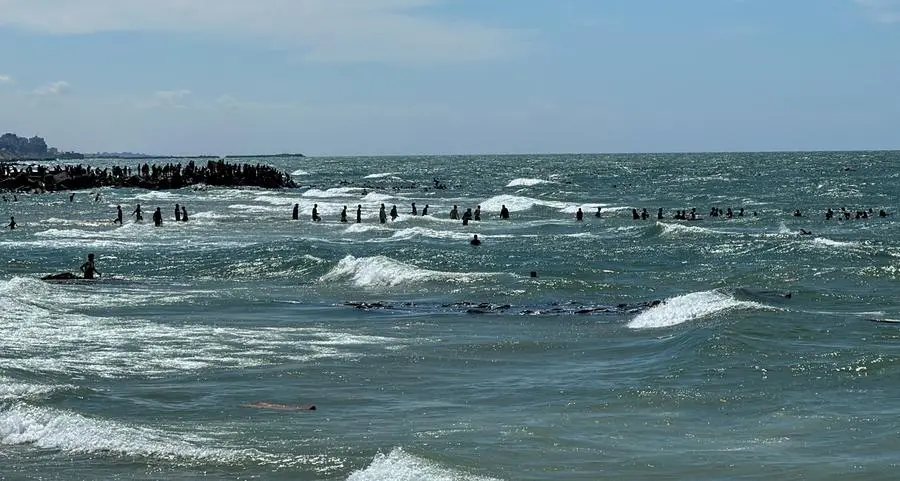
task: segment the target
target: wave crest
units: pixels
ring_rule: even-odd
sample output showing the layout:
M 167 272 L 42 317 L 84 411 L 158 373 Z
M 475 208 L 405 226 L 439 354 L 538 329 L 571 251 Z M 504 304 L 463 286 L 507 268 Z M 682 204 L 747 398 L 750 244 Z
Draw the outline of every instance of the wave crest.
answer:
M 668 299 L 662 303 L 636 316 L 627 326 L 633 329 L 645 329 L 671 327 L 690 321 L 707 317 L 730 310 L 741 309 L 766 309 L 766 305 L 748 301 L 741 301 L 731 296 L 715 291 L 706 291 L 686 294 Z

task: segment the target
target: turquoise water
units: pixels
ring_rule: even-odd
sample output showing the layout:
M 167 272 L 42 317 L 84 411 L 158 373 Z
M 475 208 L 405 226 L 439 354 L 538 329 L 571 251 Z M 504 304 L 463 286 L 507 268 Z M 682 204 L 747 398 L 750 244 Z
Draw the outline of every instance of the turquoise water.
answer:
M 0 204 L 20 225 L 0 238 L 0 479 L 570 480 L 615 479 L 893 479 L 900 460 L 894 448 L 900 429 L 900 329 L 898 212 L 900 152 L 796 153 L 260 159 L 290 172 L 302 188 L 280 191 L 214 188 L 159 192 L 102 188 L 99 203 L 90 192 L 31 195 Z M 101 281 L 50 284 L 37 280 L 43 275 L 77 269 L 88 253 L 96 253 Z M 828 207 L 892 212 L 885 218 L 823 220 Z M 482 208 L 482 221 L 465 226 L 447 216 L 453 205 Z M 138 202 L 146 212 L 144 224 L 112 225 L 117 203 L 128 214 Z M 280 411 L 245 407 L 257 401 L 316 405 L 316 411 Z M 381 226 L 376 217 L 379 204 L 398 207 L 400 218 Z M 745 210 L 744 218 L 707 217 L 712 206 Z M 672 221 L 673 211 L 696 207 L 703 221 Z M 172 222 L 174 203 L 187 205 L 189 223 Z M 155 229 L 148 214 L 160 205 L 166 223 Z M 651 219 L 632 221 L 631 208 L 648 208 Z M 408 215 L 411 203 L 430 209 L 427 217 Z M 363 223 L 352 223 L 356 204 L 363 205 Z M 511 220 L 497 219 L 501 204 L 511 210 Z M 300 221 L 289 220 L 294 203 L 300 203 Z M 477 248 L 467 243 L 474 233 L 485 241 Z M 316 203 L 323 222 L 308 220 Z M 345 204 L 352 222 L 337 221 Z M 579 206 L 586 212 L 583 223 L 573 220 Z M 435 177 L 448 188 L 433 189 Z

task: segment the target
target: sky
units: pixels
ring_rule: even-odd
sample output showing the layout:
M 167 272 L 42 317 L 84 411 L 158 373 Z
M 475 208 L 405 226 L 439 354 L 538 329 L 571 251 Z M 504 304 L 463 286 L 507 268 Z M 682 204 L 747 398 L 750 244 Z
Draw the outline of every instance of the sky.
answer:
M 0 0 L 0 132 L 43 136 L 52 147 L 83 152 L 126 151 L 169 155 L 295 153 L 317 156 L 352 155 L 651 152 L 900 149 L 900 0 Z

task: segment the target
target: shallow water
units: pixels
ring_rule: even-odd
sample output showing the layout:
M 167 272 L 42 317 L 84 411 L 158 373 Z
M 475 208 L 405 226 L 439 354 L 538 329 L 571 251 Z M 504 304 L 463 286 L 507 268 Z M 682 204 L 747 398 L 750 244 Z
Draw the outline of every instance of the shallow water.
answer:
M 90 192 L 31 195 L 1 205 L 21 226 L 0 236 L 0 471 L 0 478 L 85 479 L 245 479 L 588 480 L 603 477 L 637 479 L 892 479 L 899 462 L 892 445 L 900 431 L 900 318 L 898 217 L 824 221 L 825 208 L 897 212 L 900 152 L 601 155 L 273 159 L 304 187 L 281 191 L 212 188 L 159 192 L 105 188 L 98 203 Z M 76 269 L 91 251 L 104 278 L 96 282 L 44 283 L 42 275 Z M 140 202 L 146 215 L 160 205 L 167 222 L 112 225 L 117 203 L 128 214 Z M 451 206 L 482 207 L 482 221 L 465 226 L 447 218 Z M 243 407 L 257 401 L 317 405 L 316 411 L 276 411 Z M 730 220 L 707 217 L 711 206 L 745 208 L 746 216 Z M 357 203 L 363 205 L 363 223 L 340 224 L 338 214 L 346 204 L 352 221 Z M 377 210 L 382 202 L 402 213 L 396 221 L 380 225 Z M 672 221 L 673 210 L 696 207 L 703 221 Z M 174 203 L 186 204 L 191 221 L 172 222 Z M 408 215 L 411 202 L 430 208 L 428 217 Z M 648 208 L 652 219 L 634 222 L 630 209 Z M 502 204 L 512 212 L 508 222 L 496 218 Z M 289 220 L 294 203 L 300 204 L 301 221 Z M 485 242 L 475 249 L 467 244 L 474 233 Z M 324 222 L 308 220 L 315 203 Z M 579 206 L 586 213 L 584 222 L 573 221 Z M 448 189 L 432 188 L 435 177 Z M 659 206 L 668 218 L 655 220 Z

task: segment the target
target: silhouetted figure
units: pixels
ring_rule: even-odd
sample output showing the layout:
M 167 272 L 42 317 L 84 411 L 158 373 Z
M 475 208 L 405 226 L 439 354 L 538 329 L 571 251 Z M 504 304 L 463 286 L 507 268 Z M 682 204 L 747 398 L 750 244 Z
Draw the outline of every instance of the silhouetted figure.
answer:
M 386 222 L 387 217 L 385 205 L 382 203 L 379 210 L 379 220 L 381 224 L 385 224 Z
M 135 222 L 142 222 L 143 218 L 140 204 L 137 204 L 135 209 L 134 210 L 131 215 L 136 217 L 135 218 Z
M 663 220 L 664 218 L 663 213 L 663 209 L 661 208 L 659 208 L 657 214 L 657 220 Z
M 480 221 L 481 219 L 481 208 L 478 204 L 473 214 L 473 220 L 476 221 Z
M 450 219 L 453 220 L 459 220 L 459 217 L 457 205 L 454 205 L 450 213 Z
M 500 218 L 503 219 L 509 219 L 509 211 L 505 205 L 502 205 L 500 212 Z
M 80 269 L 83 273 L 83 279 L 94 279 L 95 273 L 97 277 L 102 277 L 102 275 L 96 268 L 94 261 L 94 254 L 89 254 L 86 262 L 80 266 Z
M 72 202 L 73 202 L 75 194 L 76 193 L 71 193 L 69 196 L 69 201 Z
M 640 219 L 640 215 L 637 210 L 638 209 L 632 209 L 632 216 L 633 220 L 638 220 Z
M 538 276 L 536 271 L 531 271 L 530 273 L 530 277 L 533 278 L 537 278 Z
M 391 220 L 393 223 L 398 216 L 396 205 L 393 205 L 391 210 L 390 211 Z
M 342 210 L 340 214 L 340 222 L 345 223 L 347 222 L 347 206 L 343 206 Z
M 175 219 L 176 223 L 181 221 L 181 212 L 180 207 L 178 203 L 177 204 L 176 202 L 174 211 Z
M 575 214 L 576 221 L 583 221 L 583 212 L 581 208 L 580 207 L 577 209 L 576 216 Z
M 798 208 L 793 214 L 794 217 L 802 217 L 802 214 Z
M 422 215 L 423 217 L 427 215 L 427 213 L 429 206 L 430 205 L 426 204 L 422 211 Z
M 464 226 L 467 225 L 472 218 L 472 213 L 471 208 L 468 208 L 462 217 L 462 223 Z
M 157 228 L 158 227 L 162 225 L 162 216 L 161 211 L 159 207 L 157 207 L 153 214 L 153 218 L 154 224 Z
M 311 217 L 313 221 L 317 222 L 321 221 L 321 218 L 318 213 L 317 204 L 314 204 L 314 205 L 312 209 L 312 213 Z
M 641 212 L 641 218 L 642 220 L 646 220 L 649 218 L 649 214 L 646 209 L 647 208 L 643 208 Z
M 181 221 L 184 222 L 188 222 L 188 214 L 184 205 L 182 205 L 181 208 Z
M 361 223 L 361 205 L 359 205 L 357 206 L 356 215 L 356 223 Z
M 117 208 L 117 216 L 113 223 L 118 223 L 116 224 L 122 225 L 123 223 L 123 213 L 122 209 L 120 205 L 117 205 L 116 210 Z
M 601 216 L 602 207 L 599 207 L 598 205 L 597 210 L 595 214 L 595 217 L 600 218 Z
M 10 222 L 6 227 L 10 229 L 10 230 L 14 230 L 17 226 L 17 224 L 13 216 L 10 217 Z
M 887 217 L 888 215 L 888 214 L 885 210 L 881 209 L 879 212 L 879 217 Z
M 97 202 L 99 202 L 101 196 L 100 192 L 97 192 L 95 195 L 94 201 Z
M 415 216 L 418 215 L 416 204 L 414 203 L 415 202 L 411 203 L 411 215 Z
M 477 234 L 476 233 L 470 241 L 470 244 L 473 246 L 477 246 L 481 245 L 481 240 L 479 239 Z
M 299 218 L 299 204 L 295 203 L 293 207 L 292 214 L 292 220 L 298 220 Z

